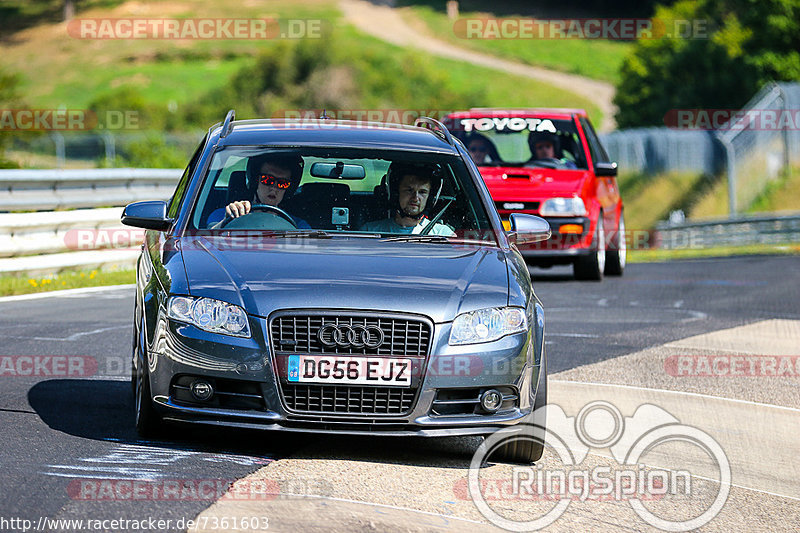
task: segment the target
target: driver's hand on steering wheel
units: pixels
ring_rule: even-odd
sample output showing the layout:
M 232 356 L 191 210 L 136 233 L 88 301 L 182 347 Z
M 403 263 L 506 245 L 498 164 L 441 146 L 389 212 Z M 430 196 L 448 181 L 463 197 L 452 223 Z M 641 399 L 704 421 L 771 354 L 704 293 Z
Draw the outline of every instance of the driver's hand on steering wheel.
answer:
M 225 207 L 226 215 L 231 218 L 236 218 L 250 213 L 251 207 L 251 203 L 246 200 L 240 201 L 233 202 L 229 204 Z

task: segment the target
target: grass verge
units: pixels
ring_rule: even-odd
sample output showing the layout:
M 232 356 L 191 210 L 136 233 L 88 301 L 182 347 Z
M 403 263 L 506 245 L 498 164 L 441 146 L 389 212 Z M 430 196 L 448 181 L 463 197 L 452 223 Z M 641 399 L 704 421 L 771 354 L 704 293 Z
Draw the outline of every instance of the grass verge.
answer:
M 627 258 L 629 263 L 663 262 L 672 260 L 706 258 L 753 255 L 800 255 L 800 242 L 790 244 L 761 244 L 738 246 L 725 246 L 702 249 L 686 249 L 670 250 L 660 249 L 638 250 L 629 250 Z
M 130 284 L 135 282 L 135 269 L 126 270 L 111 270 L 105 271 L 97 270 L 70 271 L 48 276 L 40 277 L 18 276 L 0 276 L 0 296 L 18 295 L 88 287 Z
M 626 228 L 646 231 L 654 228 L 657 222 L 668 219 L 672 210 L 683 210 L 686 215 L 694 217 L 693 206 L 706 195 L 708 190 L 720 182 L 699 173 L 681 172 L 669 172 L 651 176 L 639 173 L 621 175 L 618 181 L 625 208 Z
M 431 34 L 444 40 L 463 47 L 528 64 L 614 83 L 618 82 L 620 66 L 634 45 L 628 42 L 593 39 L 468 39 L 458 37 L 454 31 L 454 23 L 442 12 L 426 6 L 418 6 L 404 9 L 404 15 L 410 24 L 417 21 Z M 483 18 L 494 16 L 486 13 L 465 12 L 460 14 L 460 18 Z

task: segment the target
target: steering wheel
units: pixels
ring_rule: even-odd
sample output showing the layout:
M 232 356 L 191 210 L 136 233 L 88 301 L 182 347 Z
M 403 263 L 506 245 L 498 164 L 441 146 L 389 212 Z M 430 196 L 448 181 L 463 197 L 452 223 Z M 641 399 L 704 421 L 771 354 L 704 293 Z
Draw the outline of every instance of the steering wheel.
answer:
M 542 159 L 538 159 L 529 161 L 524 166 L 529 166 L 545 168 L 554 169 L 560 168 L 564 166 L 564 162 L 559 159 L 555 158 L 546 158 Z
M 225 219 L 220 223 L 219 228 L 238 228 L 242 226 L 248 227 L 252 227 L 256 221 L 263 222 L 269 219 L 263 215 L 272 218 L 278 217 L 288 223 L 291 227 L 276 227 L 271 227 L 267 229 L 298 229 L 298 228 L 292 217 L 285 211 L 278 207 L 265 204 L 252 204 L 250 212 L 248 214 L 238 217 L 232 217 L 226 214 Z M 254 218 L 250 218 L 243 223 L 235 221 L 251 217 L 254 215 L 261 215 Z

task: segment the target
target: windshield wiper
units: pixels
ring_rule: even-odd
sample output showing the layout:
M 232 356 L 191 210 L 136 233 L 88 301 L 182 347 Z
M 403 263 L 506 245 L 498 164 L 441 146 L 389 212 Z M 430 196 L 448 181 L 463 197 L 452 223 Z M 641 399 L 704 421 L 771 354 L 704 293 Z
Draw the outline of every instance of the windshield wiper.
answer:
M 411 235 L 405 235 L 385 238 L 380 241 L 383 242 L 439 242 L 448 243 L 450 242 L 446 236 L 440 235 L 427 235 L 413 234 Z
M 377 239 L 381 238 L 381 234 L 377 233 L 359 233 L 337 232 L 331 233 L 321 230 L 277 231 L 269 231 L 265 232 L 256 230 L 229 230 L 227 231 L 248 232 L 254 232 L 258 231 L 259 234 L 268 238 L 306 238 L 329 239 L 336 237 L 376 238 Z
M 290 231 L 270 233 L 270 237 L 275 237 L 288 238 L 297 237 L 314 238 L 327 239 L 332 237 L 330 234 L 322 230 L 304 230 L 300 231 Z
M 229 234 L 233 237 L 243 236 L 253 234 L 257 234 L 260 236 L 270 238 L 294 238 L 298 237 L 317 238 L 331 238 L 331 235 L 324 231 L 320 230 L 283 231 L 268 231 L 253 229 L 240 229 L 224 229 L 223 233 L 227 232 Z

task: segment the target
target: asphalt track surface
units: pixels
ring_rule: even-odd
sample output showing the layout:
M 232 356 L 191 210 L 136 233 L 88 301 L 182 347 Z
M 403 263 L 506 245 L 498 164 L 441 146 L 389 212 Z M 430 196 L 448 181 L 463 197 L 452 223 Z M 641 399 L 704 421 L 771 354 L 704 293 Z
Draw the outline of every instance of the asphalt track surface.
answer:
M 382 438 L 329 441 L 305 436 L 276 438 L 259 432 L 178 430 L 166 441 L 141 441 L 133 431 L 133 407 L 127 368 L 131 334 L 132 287 L 13 301 L 0 298 L 0 356 L 56 357 L 87 356 L 98 363 L 96 371 L 82 371 L 93 375 L 47 375 L 47 362 L 36 376 L 0 375 L 0 530 L 16 529 L 1 519 L 25 518 L 37 524 L 41 517 L 83 519 L 172 519 L 172 532 L 179 519 L 194 519 L 224 493 L 226 485 L 265 468 L 279 472 L 282 461 L 301 456 L 312 466 L 318 450 L 352 450 L 368 473 L 372 464 L 403 463 L 397 457 L 404 444 L 384 445 Z M 533 270 L 536 291 L 546 311 L 546 343 L 550 374 L 581 369 L 697 335 L 773 319 L 800 320 L 800 260 L 796 257 L 745 257 L 630 265 L 624 276 L 597 283 L 573 281 L 568 269 Z M 148 480 L 162 496 L 130 498 L 124 481 Z M 435 460 L 447 456 L 447 444 L 414 441 L 414 446 Z M 92 493 L 92 481 L 113 479 L 118 495 Z M 323 469 L 313 475 L 335 496 L 337 478 Z M 798 499 L 779 502 L 797 515 Z M 403 492 L 402 479 L 383 490 Z M 455 523 L 455 529 L 470 529 L 471 522 Z M 423 521 L 418 529 L 439 529 Z M 333 506 L 344 509 L 353 504 L 343 501 Z M 392 507 L 378 512 L 391 517 Z M 454 448 L 474 445 L 459 441 Z M 204 492 L 191 496 L 200 487 Z

